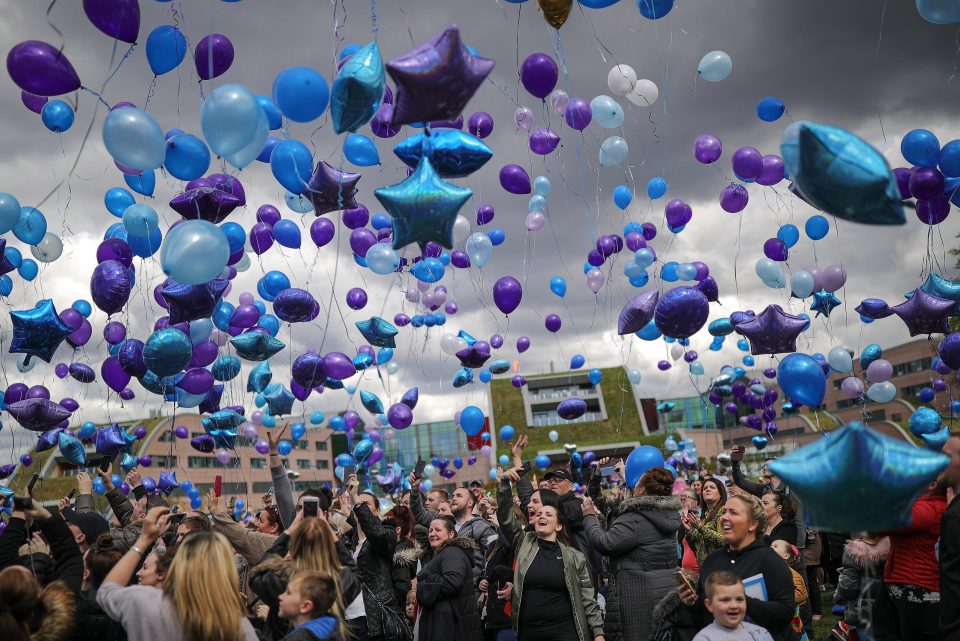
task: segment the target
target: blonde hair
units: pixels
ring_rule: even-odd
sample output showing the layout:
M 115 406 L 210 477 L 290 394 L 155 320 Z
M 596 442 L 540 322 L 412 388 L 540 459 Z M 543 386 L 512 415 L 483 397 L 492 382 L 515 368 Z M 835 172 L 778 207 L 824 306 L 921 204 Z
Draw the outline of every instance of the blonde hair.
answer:
M 245 637 L 241 623 L 246 615 L 239 591 L 239 579 L 230 545 L 222 534 L 210 532 L 194 532 L 181 543 L 166 575 L 163 586 L 163 595 L 173 605 L 180 628 L 187 641 L 240 641 Z
M 756 538 L 761 539 L 766 528 L 766 518 L 764 508 L 760 500 L 751 494 L 741 493 L 729 497 L 727 501 L 738 500 L 745 504 L 747 508 L 747 516 L 749 521 L 756 521 L 758 530 L 756 534 Z
M 343 617 L 345 609 L 339 586 L 339 578 L 343 566 L 336 551 L 336 538 L 331 527 L 323 518 L 305 518 L 290 536 L 288 551 L 292 567 L 294 573 L 317 572 L 335 577 L 335 598 L 330 612 L 337 617 L 340 638 L 346 639 L 347 632 Z

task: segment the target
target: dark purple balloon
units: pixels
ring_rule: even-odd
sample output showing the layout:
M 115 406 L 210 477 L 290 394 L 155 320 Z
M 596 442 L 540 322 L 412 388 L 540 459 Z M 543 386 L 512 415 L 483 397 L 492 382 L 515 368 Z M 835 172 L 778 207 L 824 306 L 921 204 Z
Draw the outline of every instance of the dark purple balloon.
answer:
M 3 399 L 5 404 L 9 405 L 26 399 L 29 389 L 27 385 L 18 382 L 12 384 L 5 390 Z
M 205 394 L 213 387 L 214 381 L 213 375 L 209 370 L 201 368 L 192 368 L 185 371 L 183 376 L 177 384 L 178 387 L 190 394 L 195 395 Z
M 406 326 L 406 325 L 410 324 L 411 320 L 409 316 L 403 313 L 395 314 L 394 320 L 394 324 L 400 327 Z
M 504 342 L 504 338 L 499 334 L 495 334 L 490 337 L 489 343 L 494 349 L 498 349 L 502 346 Z
M 135 393 L 129 388 L 125 388 L 119 393 L 120 399 L 127 401 L 131 400 L 135 397 Z
M 612 237 L 607 235 L 602 235 L 597 240 L 595 246 L 596 246 L 596 250 L 602 257 L 608 257 L 616 253 L 616 244 Z
M 74 363 L 69 366 L 70 376 L 81 383 L 89 383 L 96 380 L 96 375 L 93 369 L 87 365 L 82 363 Z
M 627 248 L 631 251 L 636 251 L 647 246 L 646 242 L 641 234 L 637 232 L 630 232 L 625 239 Z
M 126 329 L 123 324 L 116 321 L 110 321 L 105 326 L 103 332 L 104 338 L 108 344 L 113 345 L 118 344 L 124 340 L 126 336 Z
M 517 309 L 521 301 L 523 293 L 521 283 L 511 276 L 505 276 L 496 281 L 493 288 L 493 298 L 495 303 L 502 313 L 508 315 Z
M 297 288 L 289 288 L 279 293 L 273 302 L 274 312 L 279 319 L 285 322 L 306 322 L 316 317 L 316 309 L 317 303 L 310 293 L 305 290 Z
M 226 190 L 219 189 L 214 187 L 198 187 L 186 191 L 174 197 L 169 203 L 170 207 L 179 214 L 185 220 L 201 219 L 212 223 L 218 224 L 228 217 L 236 208 L 242 206 L 242 199 Z
M 9 52 L 7 58 L 7 71 L 14 83 L 23 90 L 38 96 L 57 96 L 72 92 L 80 88 L 81 82 L 69 60 L 64 53 L 46 42 L 29 40 L 15 45 Z
M 298 400 L 302 401 L 306 401 L 309 396 L 311 392 L 311 389 L 305 388 L 300 385 L 295 381 L 291 380 L 290 385 L 290 390 L 294 397 Z
M 662 360 L 658 362 L 657 366 L 659 370 L 664 371 L 669 370 L 671 367 L 670 361 Z
M 64 363 L 58 363 L 55 367 L 55 374 L 58 378 L 62 379 L 66 377 L 69 373 L 68 366 Z
M 765 256 L 771 260 L 782 262 L 788 260 L 789 251 L 784 241 L 779 238 L 770 238 L 764 242 L 763 249 Z
M 564 118 L 569 127 L 582 132 L 589 125 L 592 120 L 592 110 L 588 102 L 580 98 L 570 98 L 565 110 Z
M 451 253 L 451 263 L 454 267 L 461 268 L 469 268 L 471 263 L 470 262 L 469 256 L 465 251 L 457 249 Z
M 763 158 L 759 151 L 752 147 L 745 146 L 738 149 L 734 154 L 731 161 L 733 170 L 737 177 L 743 180 L 753 180 L 760 176 L 763 169 Z
M 545 53 L 536 52 L 529 55 L 523 62 L 519 70 L 521 82 L 526 90 L 534 96 L 543 100 L 552 92 L 556 85 L 559 75 L 558 66 L 551 56 Z
M 354 310 L 359 310 L 364 308 L 368 301 L 367 293 L 361 288 L 351 288 L 347 293 L 346 298 L 346 302 L 349 307 Z
M 372 231 L 365 227 L 361 227 L 351 232 L 349 241 L 352 251 L 358 256 L 365 257 L 370 247 L 377 243 L 376 237 Z
M 144 343 L 136 339 L 126 339 L 121 345 L 117 356 L 124 371 L 131 375 L 138 378 L 143 376 L 147 373 L 148 369 L 143 359 L 143 353 Z
M 759 184 L 766 186 L 772 186 L 782 181 L 785 175 L 785 165 L 783 159 L 777 155 L 763 155 L 762 160 L 763 169 L 755 181 Z
M 265 223 L 257 223 L 250 229 L 249 236 L 250 244 L 253 250 L 257 255 L 261 255 L 265 252 L 270 249 L 274 242 L 272 226 Z
M 80 406 L 78 402 L 74 398 L 66 397 L 60 400 L 60 405 L 72 412 L 76 411 Z
M 652 223 L 646 222 L 641 225 L 642 229 L 643 236 L 645 240 L 649 241 L 656 237 L 657 233 L 657 227 Z
M 394 126 L 390 123 L 393 117 L 393 105 L 385 103 L 378 108 L 376 113 L 369 123 L 372 131 L 377 137 L 384 138 L 390 138 L 398 134 L 401 130 L 403 126 Z
M 547 330 L 553 333 L 555 333 L 559 331 L 562 325 L 562 321 L 558 314 L 548 314 L 545 319 L 544 324 Z
M 909 186 L 910 194 L 919 200 L 930 200 L 943 195 L 945 179 L 943 175 L 935 168 L 920 167 L 914 170 L 909 180 Z
M 279 211 L 275 206 L 268 204 L 264 204 L 258 208 L 256 216 L 256 221 L 273 226 L 281 219 L 281 215 Z
M 38 114 L 40 114 L 44 106 L 49 101 L 48 97 L 35 95 L 26 91 L 21 91 L 21 100 L 28 109 Z
M 369 220 L 369 210 L 361 204 L 354 208 L 344 210 L 342 216 L 343 224 L 348 228 L 354 230 L 365 226 Z
M 604 264 L 605 260 L 604 256 L 600 252 L 593 248 L 588 254 L 587 261 L 591 266 L 598 267 Z
M 893 169 L 893 173 L 896 180 L 900 196 L 903 199 L 909 199 L 911 196 L 909 185 L 910 177 L 912 176 L 913 170 L 909 168 L 901 168 Z
M 335 225 L 327 218 L 320 217 L 315 219 L 310 226 L 310 234 L 311 238 L 317 247 L 322 247 L 329 243 L 333 238 L 335 234 Z
M 119 393 L 126 388 L 131 379 L 131 375 L 124 370 L 118 358 L 114 356 L 110 356 L 101 363 L 101 376 L 110 388 Z
M 656 305 L 654 319 L 657 329 L 666 336 L 676 338 L 689 338 L 703 327 L 709 315 L 709 301 L 703 293 L 694 288 L 686 287 L 677 287 L 664 293 Z
M 138 0 L 83 0 L 83 8 L 87 17 L 94 26 L 105 34 L 118 40 L 132 44 L 137 41 L 140 25 L 140 11 Z
M 351 377 L 356 373 L 356 369 L 351 359 L 345 354 L 338 352 L 331 352 L 323 356 L 322 362 L 324 371 L 326 372 L 327 376 L 336 380 L 343 380 Z
M 478 138 L 483 139 L 489 136 L 492 132 L 494 128 L 494 121 L 491 115 L 486 112 L 480 111 L 470 115 L 467 124 L 467 131 Z
M 690 206 L 677 198 L 668 202 L 665 208 L 665 215 L 668 225 L 672 228 L 677 228 L 686 225 L 692 218 L 692 210 Z
M 50 392 L 45 386 L 41 385 L 36 385 L 31 387 L 30 387 L 27 393 L 26 398 L 37 398 L 50 399 Z
M 540 155 L 547 155 L 551 153 L 556 149 L 560 142 L 560 137 L 556 132 L 549 128 L 536 128 L 530 135 L 528 142 L 530 150 L 534 153 Z
M 736 183 L 731 183 L 722 190 L 719 200 L 722 209 L 730 213 L 737 213 L 745 209 L 749 201 L 749 194 L 744 186 Z
M 201 79 L 208 80 L 218 77 L 228 70 L 234 59 L 234 47 L 228 38 L 221 34 L 210 34 L 202 39 L 196 46 L 194 58 L 197 72 Z
M 129 245 L 123 240 L 119 238 L 111 238 L 103 241 L 98 247 L 96 255 L 98 263 L 102 263 L 110 260 L 114 260 L 119 262 L 126 268 L 132 267 L 133 253 Z
M 695 139 L 693 149 L 693 154 L 697 161 L 703 164 L 710 164 L 717 161 L 722 156 L 722 144 L 720 140 L 714 136 L 709 134 L 702 134 Z
M 483 225 L 489 223 L 494 219 L 495 211 L 491 205 L 484 204 L 477 209 L 476 216 L 477 225 Z
M 934 225 L 939 224 L 945 220 L 950 212 L 950 200 L 946 194 L 941 194 L 930 200 L 917 200 L 916 214 L 919 220 L 924 223 L 930 225 Z
M 519 195 L 529 194 L 532 191 L 531 186 L 530 177 L 524 168 L 516 164 L 509 164 L 502 167 L 499 173 L 500 184 L 507 192 Z
M 396 403 L 389 408 L 387 412 L 387 418 L 388 422 L 393 428 L 402 430 L 408 428 L 412 422 L 413 416 L 411 408 L 402 403 Z
M 525 336 L 520 336 L 517 340 L 516 344 L 517 352 L 522 353 L 528 350 L 531 344 L 530 339 Z
M 83 319 L 81 326 L 67 337 L 67 342 L 75 349 L 84 345 L 90 340 L 93 331 L 92 326 L 87 319 Z

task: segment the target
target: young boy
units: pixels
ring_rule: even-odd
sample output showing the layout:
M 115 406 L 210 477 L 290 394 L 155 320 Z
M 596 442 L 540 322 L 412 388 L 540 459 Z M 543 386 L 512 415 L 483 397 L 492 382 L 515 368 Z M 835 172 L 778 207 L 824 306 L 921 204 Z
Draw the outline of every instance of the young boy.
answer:
M 721 571 L 710 574 L 705 583 L 705 606 L 713 615 L 715 622 L 699 631 L 692 641 L 773 641 L 770 634 L 765 628 L 743 621 L 746 614 L 746 597 L 743 583 L 738 576 L 728 571 Z
M 329 614 L 336 600 L 338 590 L 335 578 L 326 573 L 314 571 L 301 571 L 293 575 L 288 582 L 286 591 L 279 596 L 279 616 L 290 622 L 294 629 L 285 637 L 283 641 L 320 641 L 329 640 L 334 641 L 340 639 L 338 618 Z

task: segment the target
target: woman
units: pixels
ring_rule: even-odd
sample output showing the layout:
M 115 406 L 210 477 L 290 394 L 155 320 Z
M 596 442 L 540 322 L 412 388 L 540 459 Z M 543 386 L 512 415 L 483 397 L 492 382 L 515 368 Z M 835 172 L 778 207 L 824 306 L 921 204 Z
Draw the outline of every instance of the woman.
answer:
M 751 495 L 743 494 L 728 499 L 720 519 L 724 546 L 714 552 L 702 563 L 696 592 L 683 585 L 678 590 L 681 602 L 694 609 L 692 613 L 700 622 L 700 627 L 710 622 L 710 617 L 703 605 L 705 581 L 710 574 L 719 570 L 732 571 L 744 581 L 747 588 L 746 608 L 752 622 L 768 630 L 775 641 L 792 641 L 796 639 L 791 624 L 795 608 L 793 578 L 786 564 L 763 540 L 762 533 L 766 527 L 764 509 L 759 499 Z M 765 592 L 766 600 L 751 596 Z
M 783 540 L 792 545 L 796 544 L 798 535 L 797 528 L 794 521 L 795 511 L 793 500 L 790 496 L 780 491 L 768 490 L 762 495 L 761 500 L 764 510 L 766 522 L 765 539 L 767 545 L 778 539 Z
M 514 631 L 519 641 L 603 641 L 603 623 L 584 556 L 577 550 L 559 542 L 566 537 L 556 506 L 542 504 L 532 520 L 534 531 L 524 533 L 512 510 L 511 482 L 518 483 L 520 479 L 517 468 L 501 473 L 498 495 L 498 518 L 503 534 L 514 553 L 515 565 L 513 580 L 511 613 Z
M 168 548 L 161 552 L 155 551 L 148 554 L 141 567 L 136 574 L 139 580 L 139 584 L 148 587 L 162 588 L 164 579 L 175 556 L 176 548 Z
M 482 641 L 482 633 L 473 581 L 474 542 L 470 539 L 456 536 L 453 519 L 443 517 L 432 520 L 427 533 L 434 557 L 423 568 L 417 576 L 417 600 L 420 606 L 420 614 L 416 624 L 417 641 Z
M 607 606 L 604 627 L 604 637 L 616 641 L 646 641 L 653 631 L 651 617 L 654 606 L 676 586 L 673 575 L 677 568 L 676 538 L 680 525 L 680 498 L 672 495 L 673 475 L 664 468 L 653 468 L 641 476 L 631 498 L 621 501 L 610 516 L 612 521 L 606 531 L 601 529 L 593 503 L 588 499 L 583 505 L 585 534 L 591 546 L 609 559 L 610 582 L 606 599 Z
M 888 636 L 895 636 L 898 631 L 901 641 L 932 641 L 938 638 L 938 623 L 940 608 L 940 576 L 935 547 L 940 536 L 941 518 L 947 507 L 945 486 L 933 481 L 925 493 L 916 500 L 911 511 L 911 521 L 907 527 L 889 532 L 890 548 L 885 566 L 883 580 L 895 611 L 894 620 L 889 623 L 899 628 Z
M 423 551 L 415 539 L 415 522 L 410 508 L 401 504 L 396 506 L 387 512 L 384 518 L 384 526 L 394 528 L 397 534 L 397 542 L 394 553 L 391 574 L 394 589 L 395 601 L 398 607 L 405 608 L 408 594 L 412 586 L 412 580 L 416 576 L 421 556 Z
M 498 538 L 489 548 L 486 555 L 480 584 L 481 618 L 483 625 L 485 638 L 500 641 L 515 641 L 510 613 L 510 593 L 512 589 L 513 567 L 513 557 L 511 547 L 506 540 L 502 530 L 498 527 Z M 519 505 L 514 504 L 510 506 L 519 523 L 525 528 L 527 524 L 527 517 Z
M 97 602 L 109 616 L 122 624 L 130 641 L 257 641 L 258 637 L 247 618 L 239 592 L 239 580 L 230 546 L 225 537 L 213 532 L 196 533 L 187 537 L 178 549 L 165 580 L 162 591 L 140 585 L 125 587 L 144 554 L 168 526 L 170 512 L 168 508 L 158 507 L 150 510 L 143 520 L 142 530 L 136 542 L 111 570 L 98 591 Z
M 361 588 L 354 575 L 354 568 L 345 566 L 338 552 L 336 538 L 329 524 L 324 519 L 312 517 L 303 518 L 301 510 L 292 525 L 277 540 L 261 561 L 251 572 L 250 585 L 252 589 L 269 608 L 267 619 L 262 635 L 268 641 L 282 639 L 289 629 L 288 623 L 279 618 L 279 597 L 286 589 L 290 577 L 297 571 L 321 571 L 339 577 L 340 598 L 336 601 L 332 612 L 343 621 L 344 603 L 352 602 L 360 593 Z M 345 637 L 341 628 L 341 639 Z
M 49 641 L 68 641 L 74 626 L 78 597 L 81 587 L 83 568 L 82 554 L 67 524 L 58 516 L 54 517 L 37 500 L 29 510 L 14 510 L 4 532 L 0 537 L 0 636 L 3 641 L 29 641 L 34 638 Z M 27 524 L 37 525 L 48 542 L 56 563 L 52 582 L 42 588 L 32 573 L 25 567 L 16 564 L 19 547 L 26 542 Z
M 714 477 L 709 477 L 702 482 L 700 501 L 701 517 L 694 512 L 688 512 L 682 521 L 685 532 L 696 555 L 698 566 L 713 552 L 723 546 L 723 540 L 719 523 L 720 516 L 727 500 L 727 495 L 723 483 Z
M 351 511 L 357 525 L 351 533 L 356 535 L 353 554 L 357 570 L 356 574 L 362 586 L 362 592 L 355 603 L 347 603 L 347 617 L 351 622 L 351 629 L 355 639 L 368 639 L 372 641 L 401 641 L 407 638 L 408 632 L 404 620 L 402 610 L 396 602 L 391 574 L 397 539 L 396 529 L 384 527 L 379 518 L 379 499 L 370 492 L 358 493 L 358 484 L 356 476 L 351 476 L 347 483 L 348 491 L 341 495 L 341 507 Z M 350 616 L 352 610 L 359 613 L 362 607 L 363 616 Z
M 212 530 L 224 535 L 236 552 L 252 565 L 257 563 L 274 543 L 282 531 L 276 508 L 269 508 L 261 511 L 255 522 L 256 530 L 249 529 L 242 524 L 234 521 L 228 509 L 214 493 L 212 486 L 207 496 L 209 510 L 213 518 L 212 523 Z
M 694 550 L 691 544 L 690 539 L 686 534 L 686 527 L 681 527 L 678 531 L 678 544 L 680 548 L 681 567 L 695 573 L 699 571 L 699 564 Z M 681 496 L 681 508 L 680 517 L 682 526 L 684 518 L 690 512 L 703 514 L 700 506 L 701 498 L 692 488 L 688 487 L 683 492 Z
M 74 641 L 126 641 L 127 637 L 121 625 L 106 615 L 96 601 L 98 589 L 111 569 L 124 554 L 113 547 L 113 540 L 110 534 L 102 534 L 97 539 L 94 546 L 90 548 L 84 556 L 83 586 L 77 609 L 77 622 L 72 639 Z

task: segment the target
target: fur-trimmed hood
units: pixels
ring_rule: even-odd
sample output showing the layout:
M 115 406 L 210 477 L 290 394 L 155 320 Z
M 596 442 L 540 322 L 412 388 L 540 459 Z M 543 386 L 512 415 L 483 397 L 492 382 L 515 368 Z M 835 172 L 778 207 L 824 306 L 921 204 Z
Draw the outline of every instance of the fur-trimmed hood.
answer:
M 415 543 L 413 545 L 401 547 L 397 547 L 393 556 L 392 562 L 394 567 L 402 567 L 407 565 L 411 565 L 422 558 L 424 554 L 424 550 Z
M 74 594 L 63 581 L 54 581 L 46 586 L 43 590 L 41 596 L 43 611 L 43 618 L 40 628 L 30 636 L 33 641 L 65 641 L 70 638 L 76 618 L 77 601 Z
M 871 568 L 884 564 L 889 554 L 890 548 L 890 542 L 888 537 L 882 537 L 875 545 L 871 545 L 860 539 L 852 539 L 847 542 L 844 549 L 844 556 L 849 557 L 851 561 L 859 567 L 864 569 Z
M 644 495 L 625 499 L 619 502 L 616 507 L 618 514 L 629 512 L 654 511 L 679 512 L 681 508 L 681 501 L 679 496 L 648 496 Z
M 293 573 L 293 567 L 290 560 L 279 556 L 272 556 L 253 567 L 250 571 L 251 578 L 258 577 L 270 572 L 275 574 L 284 581 L 288 580 Z
M 459 548 L 465 552 L 470 558 L 472 564 L 475 548 L 475 544 L 473 540 L 465 537 L 457 537 L 444 542 L 434 550 L 434 558 L 447 547 L 454 547 Z
M 647 522 L 663 535 L 675 534 L 681 527 L 679 515 L 681 505 L 679 496 L 640 496 L 626 499 L 617 504 L 617 513 L 611 521 L 626 519 L 638 527 L 643 527 L 642 522 Z

